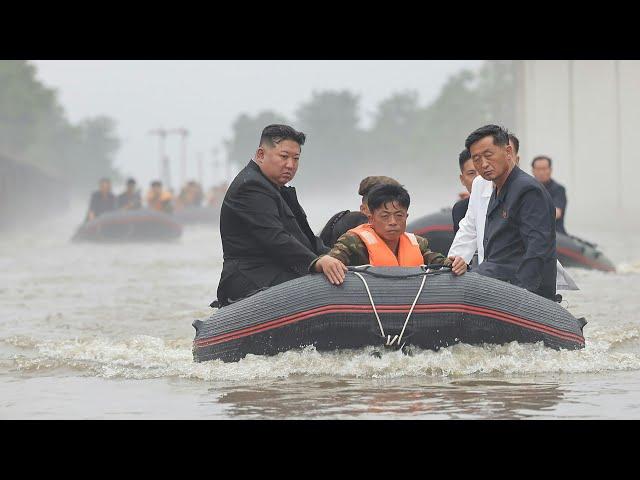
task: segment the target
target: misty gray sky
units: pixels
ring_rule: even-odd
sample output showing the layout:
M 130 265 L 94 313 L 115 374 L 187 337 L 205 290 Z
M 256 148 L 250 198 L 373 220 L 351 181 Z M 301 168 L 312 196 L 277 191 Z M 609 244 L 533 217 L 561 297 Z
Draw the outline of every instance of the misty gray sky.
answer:
M 73 123 L 90 116 L 107 115 L 116 120 L 122 143 L 115 165 L 126 175 L 134 175 L 145 188 L 149 181 L 159 176 L 157 139 L 147 133 L 155 127 L 171 128 L 184 127 L 190 130 L 187 148 L 188 165 L 187 176 L 196 177 L 196 153 L 202 152 L 205 163 L 205 186 L 209 186 L 212 175 L 212 149 L 217 146 L 223 154 L 222 140 L 231 136 L 231 124 L 240 113 L 254 115 L 260 111 L 270 109 L 291 118 L 299 104 L 310 99 L 313 90 L 347 89 L 360 96 L 362 126 L 367 127 L 378 103 L 394 93 L 406 90 L 418 90 L 422 106 L 434 99 L 450 74 L 465 68 L 477 69 L 483 62 L 474 60 L 430 61 L 262 61 L 174 61 L 34 60 L 41 81 L 59 91 L 59 99 Z M 179 175 L 179 136 L 167 137 L 166 149 L 171 161 L 171 171 L 175 188 Z M 254 152 L 247 152 L 248 160 Z

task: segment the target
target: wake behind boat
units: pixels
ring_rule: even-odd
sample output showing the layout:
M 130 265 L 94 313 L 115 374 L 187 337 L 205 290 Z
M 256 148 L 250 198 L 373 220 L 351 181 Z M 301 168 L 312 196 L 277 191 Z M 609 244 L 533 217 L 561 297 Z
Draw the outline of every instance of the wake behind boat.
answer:
M 559 304 L 507 283 L 473 273 L 456 277 L 445 268 L 433 271 L 420 267 L 367 267 L 350 267 L 343 285 L 333 286 L 321 275 L 308 275 L 273 287 L 220 309 L 205 321 L 197 320 L 193 322 L 196 334 L 193 344 L 194 359 L 199 362 L 220 359 L 226 362 L 239 360 L 248 354 L 269 355 L 313 345 L 320 351 L 360 348 L 385 345 L 396 348 L 408 345 L 426 349 L 436 349 L 458 343 L 475 344 L 501 344 L 517 341 L 522 343 L 543 342 L 546 346 L 556 349 L 579 349 L 585 346 L 582 330 L 587 321 L 576 318 Z

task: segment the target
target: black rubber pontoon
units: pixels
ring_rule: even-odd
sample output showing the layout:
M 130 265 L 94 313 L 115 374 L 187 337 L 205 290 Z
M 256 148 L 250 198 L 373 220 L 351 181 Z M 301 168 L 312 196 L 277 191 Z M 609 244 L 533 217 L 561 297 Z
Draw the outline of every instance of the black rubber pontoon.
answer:
M 177 239 L 182 235 L 182 226 L 173 219 L 171 215 L 148 209 L 140 209 L 138 210 L 121 210 L 104 213 L 95 219 L 79 227 L 72 240 L 77 241 L 106 242 L 165 241 Z
M 574 236 L 556 233 L 557 258 L 564 267 L 576 267 L 606 271 L 615 271 L 615 265 L 593 244 Z M 446 255 L 454 239 L 452 213 L 450 209 L 445 208 L 436 213 L 421 217 L 407 225 L 407 231 L 424 237 L 428 239 L 432 250 Z
M 445 270 L 427 273 L 423 268 L 368 267 L 360 272 L 348 271 L 343 286 L 332 286 L 321 273 L 310 275 L 281 284 L 218 310 L 208 320 L 192 322 L 196 332 L 193 347 L 194 360 L 199 362 L 210 360 L 236 361 L 248 354 L 267 355 L 313 345 L 320 351 L 358 348 L 391 344 L 397 348 L 404 344 L 426 349 L 436 349 L 459 343 L 476 344 L 502 344 L 514 341 L 526 343 L 543 341 L 550 348 L 579 349 L 585 345 L 582 329 L 586 321 L 576 318 L 558 304 L 515 286 L 470 272 L 458 277 Z M 367 283 L 380 320 L 379 324 L 363 280 Z M 402 329 L 415 299 L 415 306 L 402 334 Z M 415 298 L 424 279 L 421 295 Z

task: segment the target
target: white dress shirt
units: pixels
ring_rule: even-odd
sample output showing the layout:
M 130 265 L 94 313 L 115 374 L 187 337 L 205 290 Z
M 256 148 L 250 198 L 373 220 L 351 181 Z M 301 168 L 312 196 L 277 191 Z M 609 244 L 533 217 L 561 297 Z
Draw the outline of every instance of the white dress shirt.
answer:
M 478 265 L 484 261 L 484 249 L 483 244 L 486 216 L 490 199 L 494 187 L 493 182 L 484 179 L 479 175 L 473 180 L 467 213 L 459 224 L 459 228 L 447 256 L 460 256 L 469 264 L 477 250 L 478 256 Z M 556 289 L 579 290 L 578 286 L 558 261 L 557 269 Z

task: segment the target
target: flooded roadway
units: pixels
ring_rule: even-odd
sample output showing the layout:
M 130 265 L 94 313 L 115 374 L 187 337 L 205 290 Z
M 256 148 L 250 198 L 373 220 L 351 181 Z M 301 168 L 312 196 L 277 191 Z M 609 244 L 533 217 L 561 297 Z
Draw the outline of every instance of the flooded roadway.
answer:
M 75 210 L 63 218 L 53 220 L 30 231 L 2 233 L 0 243 L 0 418 L 640 418 L 640 242 L 630 233 L 606 231 L 575 233 L 597 243 L 620 270 L 613 274 L 569 268 L 582 291 L 563 292 L 569 311 L 590 321 L 584 330 L 588 347 L 580 351 L 554 351 L 539 345 L 470 346 L 461 344 L 437 352 L 422 351 L 410 357 L 397 352 L 385 352 L 379 359 L 366 350 L 322 354 L 310 348 L 269 357 L 250 356 L 237 363 L 225 364 L 218 361 L 196 364 L 192 360 L 193 319 L 209 317 L 222 264 L 218 227 L 185 227 L 183 236 L 177 243 L 116 245 L 72 244 L 69 240 L 83 211 Z

